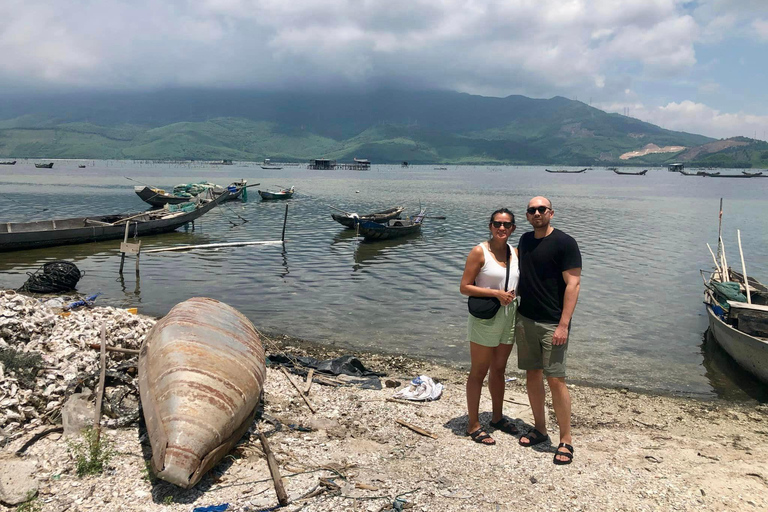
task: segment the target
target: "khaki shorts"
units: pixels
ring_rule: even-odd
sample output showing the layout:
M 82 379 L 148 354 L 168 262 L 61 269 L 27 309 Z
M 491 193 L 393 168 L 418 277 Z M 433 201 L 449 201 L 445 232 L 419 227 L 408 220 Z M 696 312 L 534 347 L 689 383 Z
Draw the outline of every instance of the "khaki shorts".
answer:
M 493 318 L 489 319 L 479 319 L 469 314 L 467 341 L 473 342 L 488 347 L 496 347 L 501 344 L 514 344 L 517 313 L 517 301 L 515 300 L 507 307 L 502 306 Z
M 552 345 L 552 338 L 558 324 L 540 323 L 518 314 L 517 330 L 516 334 L 518 341 L 518 368 L 524 370 L 543 370 L 545 377 L 566 378 L 566 360 L 568 341 L 561 345 Z

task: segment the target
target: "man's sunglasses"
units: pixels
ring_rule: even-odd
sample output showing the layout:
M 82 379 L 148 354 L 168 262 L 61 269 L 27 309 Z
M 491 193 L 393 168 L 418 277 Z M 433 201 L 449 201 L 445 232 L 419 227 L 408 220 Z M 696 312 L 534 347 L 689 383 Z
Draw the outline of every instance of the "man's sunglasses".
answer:
M 536 213 L 537 212 L 543 215 L 543 214 L 547 212 L 550 208 L 546 206 L 540 206 L 536 207 L 530 207 L 526 209 L 527 214 L 532 215 Z
M 513 222 L 501 221 L 492 221 L 492 225 L 496 228 L 500 228 L 503 224 L 504 228 L 509 229 L 513 226 L 514 226 Z

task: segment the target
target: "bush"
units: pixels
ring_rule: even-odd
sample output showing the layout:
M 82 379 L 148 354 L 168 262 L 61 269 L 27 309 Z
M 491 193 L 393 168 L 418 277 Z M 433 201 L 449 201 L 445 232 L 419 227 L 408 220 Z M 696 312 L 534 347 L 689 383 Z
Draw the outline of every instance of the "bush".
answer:
M 79 477 L 102 473 L 115 452 L 105 438 L 97 439 L 97 433 L 94 429 L 90 428 L 83 431 L 82 436 L 82 442 L 74 442 L 69 444 L 69 450 L 71 455 L 75 457 L 76 467 L 76 472 Z

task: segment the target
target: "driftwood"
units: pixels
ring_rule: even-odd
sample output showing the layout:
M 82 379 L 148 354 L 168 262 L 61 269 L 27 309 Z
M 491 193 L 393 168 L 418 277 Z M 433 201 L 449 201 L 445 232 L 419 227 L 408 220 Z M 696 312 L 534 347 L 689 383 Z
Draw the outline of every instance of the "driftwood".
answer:
M 276 493 L 280 506 L 286 506 L 288 503 L 288 496 L 284 487 L 277 462 L 271 450 L 264 434 L 259 431 L 258 433 L 263 449 L 265 455 L 267 459 L 268 465 L 273 481 Z
M 399 419 L 395 419 L 396 422 L 401 425 L 408 428 L 417 433 L 430 438 L 437 439 L 437 436 L 434 434 L 421 428 L 411 424 Z
M 101 414 L 105 383 L 106 361 L 106 322 L 103 322 L 101 330 L 100 361 L 100 374 L 96 397 L 96 404 L 94 422 L 94 427 L 96 431 L 96 442 L 98 443 L 100 439 L 101 429 Z
M 313 414 L 317 411 L 315 409 L 308 399 L 302 392 L 298 386 L 293 380 L 283 366 L 280 369 L 305 403 Z
M 304 390 L 305 395 L 309 394 L 313 380 L 314 373 L 314 369 L 310 369 L 307 375 L 306 382 Z
M 105 346 L 106 351 L 122 353 L 134 355 L 138 355 L 140 351 L 136 349 L 128 349 L 115 347 Z M 89 344 L 90 349 L 96 349 L 100 350 L 101 346 L 100 344 Z

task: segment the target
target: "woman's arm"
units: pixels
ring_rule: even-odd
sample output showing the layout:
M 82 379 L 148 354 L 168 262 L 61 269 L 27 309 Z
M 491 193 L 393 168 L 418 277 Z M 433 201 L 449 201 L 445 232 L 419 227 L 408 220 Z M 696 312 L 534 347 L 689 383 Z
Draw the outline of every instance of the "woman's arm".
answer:
M 474 284 L 476 278 L 485 263 L 483 251 L 481 247 L 477 246 L 472 249 L 467 259 L 464 272 L 461 280 L 460 291 L 463 295 L 478 297 L 493 297 L 498 298 L 503 305 L 509 304 L 514 296 L 514 293 L 505 291 L 479 287 Z

